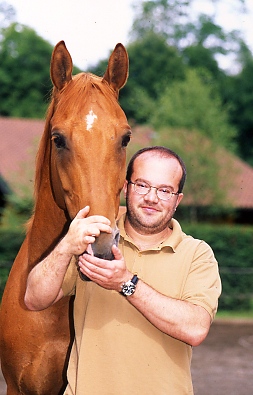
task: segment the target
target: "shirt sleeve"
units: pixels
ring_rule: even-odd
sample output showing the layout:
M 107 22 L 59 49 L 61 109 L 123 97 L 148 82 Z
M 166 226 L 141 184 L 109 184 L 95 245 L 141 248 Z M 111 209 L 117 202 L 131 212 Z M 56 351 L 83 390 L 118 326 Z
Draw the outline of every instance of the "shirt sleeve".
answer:
M 184 288 L 183 293 L 183 300 L 186 300 L 194 304 L 201 306 L 207 310 L 213 320 L 217 311 L 218 305 L 218 299 L 221 293 L 221 281 L 219 273 L 218 264 L 211 248 L 205 241 L 199 241 L 195 251 Z
M 76 280 L 77 280 L 78 272 L 76 264 L 76 259 L 74 255 L 71 260 L 67 270 L 63 281 L 62 288 L 64 295 L 64 296 L 68 296 L 73 295 L 75 294 Z

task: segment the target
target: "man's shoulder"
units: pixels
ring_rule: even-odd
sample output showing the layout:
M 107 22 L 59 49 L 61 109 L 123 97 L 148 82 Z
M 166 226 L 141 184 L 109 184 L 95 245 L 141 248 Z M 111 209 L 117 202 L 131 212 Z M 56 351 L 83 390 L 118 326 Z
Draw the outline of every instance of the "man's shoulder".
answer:
M 194 253 L 198 255 L 207 255 L 205 254 L 212 256 L 214 255 L 213 251 L 210 245 L 205 241 L 201 239 L 196 238 L 190 235 L 188 235 L 183 232 L 182 233 L 182 240 L 180 244 L 178 246 L 179 249 L 187 250 L 189 252 L 190 250 Z

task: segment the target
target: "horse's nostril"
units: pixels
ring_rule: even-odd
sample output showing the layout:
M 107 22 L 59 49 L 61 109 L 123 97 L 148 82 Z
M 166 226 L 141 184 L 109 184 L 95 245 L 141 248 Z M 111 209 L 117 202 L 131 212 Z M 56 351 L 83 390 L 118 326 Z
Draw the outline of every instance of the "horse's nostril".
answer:
M 118 227 L 116 231 L 115 230 L 114 239 L 114 243 L 117 247 L 119 242 L 120 237 L 120 233 Z

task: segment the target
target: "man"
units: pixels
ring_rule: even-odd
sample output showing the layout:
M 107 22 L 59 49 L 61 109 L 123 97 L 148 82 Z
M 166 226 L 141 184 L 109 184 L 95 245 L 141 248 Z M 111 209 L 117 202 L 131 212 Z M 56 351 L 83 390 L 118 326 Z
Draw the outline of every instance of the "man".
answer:
M 110 222 L 105 218 L 100 216 L 86 217 L 89 210 L 88 206 L 80 211 L 72 222 L 68 232 L 52 253 L 43 261 L 38 264 L 29 275 L 25 300 L 28 308 L 35 310 L 45 308 L 67 294 L 75 293 L 74 319 L 75 325 L 75 339 L 69 363 L 68 374 L 69 384 L 64 394 L 91 395 L 122 395 L 126 393 L 133 395 L 174 395 L 193 394 L 190 369 L 192 346 L 197 346 L 205 339 L 217 309 L 217 303 L 221 290 L 221 286 L 217 263 L 210 247 L 204 242 L 193 238 L 184 234 L 178 222 L 172 218 L 183 196 L 182 192 L 186 175 L 184 163 L 173 151 L 163 147 L 150 147 L 137 152 L 129 163 L 124 189 L 126 199 L 127 213 L 119 219 L 120 239 L 119 248 L 113 246 L 114 261 L 103 260 L 86 253 L 80 256 L 78 261 L 79 271 L 93 281 L 83 281 L 78 273 L 76 265 L 71 259 L 73 255 L 80 255 L 80 251 L 90 250 L 89 246 L 101 232 L 110 232 Z M 35 287 L 39 280 L 40 287 Z

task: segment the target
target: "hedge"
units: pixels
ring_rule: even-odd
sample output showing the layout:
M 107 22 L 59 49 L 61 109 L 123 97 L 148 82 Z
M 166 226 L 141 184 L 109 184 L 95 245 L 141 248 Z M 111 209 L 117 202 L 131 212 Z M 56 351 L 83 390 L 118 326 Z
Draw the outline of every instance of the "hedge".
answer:
M 219 268 L 222 281 L 222 294 L 219 303 L 219 310 L 248 310 L 252 308 L 253 292 L 253 227 L 236 225 L 231 226 L 202 224 L 192 225 L 188 224 L 181 225 L 185 233 L 190 234 L 195 237 L 206 241 L 212 248 L 219 264 Z
M 2 294 L 10 269 L 15 258 L 23 241 L 25 236 L 23 232 L 16 230 L 8 230 L 0 228 L 0 241 L 1 239 L 0 246 L 0 299 Z
M 253 292 L 253 227 L 239 226 L 209 225 L 211 224 L 195 224 L 181 223 L 184 232 L 193 236 L 199 239 L 205 240 L 212 248 L 218 261 L 222 283 L 223 291 L 219 303 L 219 310 L 248 310 L 252 308 Z M 4 231 L 0 229 L 0 293 L 2 293 L 3 289 L 11 264 L 15 257 L 24 238 L 24 235 L 16 231 Z

